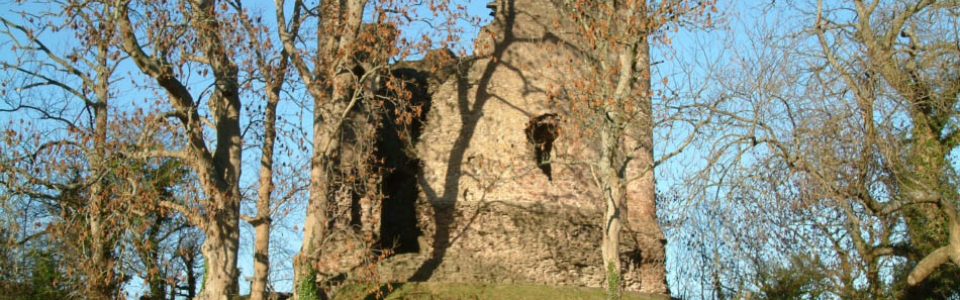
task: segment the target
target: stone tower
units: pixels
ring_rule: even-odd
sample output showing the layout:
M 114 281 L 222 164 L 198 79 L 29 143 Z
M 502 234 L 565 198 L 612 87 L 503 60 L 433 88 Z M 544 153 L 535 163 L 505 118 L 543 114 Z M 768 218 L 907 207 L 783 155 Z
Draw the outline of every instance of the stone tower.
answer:
M 430 55 L 422 62 L 408 63 L 399 67 L 431 74 L 425 118 L 413 153 L 396 160 L 400 173 L 387 181 L 396 195 L 407 195 L 384 200 L 382 237 L 394 243 L 399 253 L 386 261 L 381 269 L 390 280 L 469 281 L 506 283 L 518 282 L 599 287 L 605 281 L 600 255 L 603 203 L 588 168 L 575 162 L 597 155 L 571 130 L 565 131 L 565 113 L 550 103 L 548 95 L 562 80 L 562 74 L 583 71 L 577 66 L 569 66 L 579 55 L 576 46 L 568 42 L 560 12 L 550 0 L 496 0 L 489 5 L 494 11 L 495 20 L 480 31 L 474 56 L 440 63 Z M 651 210 L 628 213 L 621 249 L 625 269 L 623 281 L 626 289 L 654 293 L 667 293 L 664 268 L 664 239 Z M 554 161 L 549 165 L 541 164 L 548 159 Z M 652 249 L 646 254 L 638 249 Z

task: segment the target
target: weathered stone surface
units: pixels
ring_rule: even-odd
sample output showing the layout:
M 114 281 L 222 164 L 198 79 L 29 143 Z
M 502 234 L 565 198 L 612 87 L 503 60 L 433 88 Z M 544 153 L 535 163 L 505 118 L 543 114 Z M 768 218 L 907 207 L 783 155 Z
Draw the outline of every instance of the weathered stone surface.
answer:
M 601 229 L 598 223 L 602 216 L 598 211 L 549 203 L 528 203 L 500 201 L 494 202 L 463 201 L 454 209 L 438 209 L 440 217 L 428 208 L 421 217 L 426 234 L 421 240 L 421 254 L 396 255 L 380 267 L 386 280 L 424 280 L 448 282 L 539 283 L 543 284 L 600 287 L 604 281 L 598 246 L 601 236 Z M 433 238 L 438 226 L 447 226 L 450 235 L 447 241 L 438 243 Z M 444 252 L 439 264 L 429 255 L 439 249 Z M 639 279 L 634 272 L 627 272 L 624 279 L 634 283 Z M 624 248 L 635 248 L 635 244 L 630 241 L 624 241 Z M 427 279 L 422 271 L 424 267 L 431 269 Z
M 397 67 L 417 70 L 429 76 L 431 101 L 414 154 L 417 165 L 405 169 L 407 173 L 415 172 L 419 196 L 415 205 L 418 234 L 416 250 L 390 257 L 380 268 L 387 280 L 439 281 L 528 282 L 557 285 L 601 286 L 604 281 L 599 247 L 601 239 L 602 205 L 590 171 L 582 163 L 596 158 L 594 148 L 580 140 L 581 134 L 564 130 L 567 113 L 549 100 L 548 94 L 570 74 L 584 71 L 577 47 L 566 42 L 561 15 L 550 0 L 500 0 L 490 3 L 496 10 L 494 23 L 484 27 L 478 39 L 475 56 L 456 60 L 436 60 L 451 53 L 434 52 L 421 62 L 405 62 Z M 625 267 L 624 284 L 629 290 L 664 291 L 662 254 L 645 257 L 659 262 L 660 267 L 639 271 L 638 241 L 662 243 L 662 234 L 654 224 L 649 233 L 626 233 L 621 249 Z M 559 135 L 552 144 L 551 177 L 538 164 L 535 148 L 525 132 L 531 120 L 546 114 L 558 114 Z M 651 225 L 634 222 L 633 230 L 643 232 Z M 382 230 L 387 231 L 390 224 L 384 223 Z M 412 177 L 405 179 L 408 187 Z

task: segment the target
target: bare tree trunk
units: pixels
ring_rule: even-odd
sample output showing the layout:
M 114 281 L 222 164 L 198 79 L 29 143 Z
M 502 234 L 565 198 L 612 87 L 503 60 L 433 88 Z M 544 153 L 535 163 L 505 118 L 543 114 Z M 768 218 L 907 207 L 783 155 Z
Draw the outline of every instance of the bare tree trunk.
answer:
M 279 64 L 274 70 L 259 52 L 257 56 L 257 62 L 265 78 L 267 85 L 267 102 L 264 114 L 264 135 L 261 156 L 257 209 L 257 215 L 253 223 L 255 231 L 254 260 L 254 275 L 251 284 L 250 300 L 264 300 L 266 296 L 266 287 L 269 275 L 269 251 L 270 233 L 272 228 L 271 209 L 271 200 L 273 191 L 275 187 L 273 181 L 274 146 L 276 141 L 276 130 L 277 108 L 280 98 L 280 94 L 288 67 L 289 57 L 287 50 L 282 50 Z M 251 38 L 256 44 L 260 44 L 256 34 L 251 34 Z
M 205 285 L 198 298 L 206 300 L 226 300 L 238 293 L 238 284 L 239 270 L 236 265 L 239 245 L 240 192 L 239 184 L 242 141 L 239 123 L 240 109 L 236 72 L 234 66 L 226 66 L 227 62 L 220 62 L 225 65 L 212 64 L 214 69 L 225 69 L 226 75 L 217 79 L 217 85 L 222 89 L 215 92 L 210 100 L 213 105 L 220 106 L 215 109 L 214 119 L 217 125 L 217 139 L 213 162 L 215 166 L 213 174 L 218 177 L 213 183 L 205 185 L 205 190 L 214 192 L 215 203 L 200 226 L 207 235 L 201 248 L 206 264 Z
M 304 226 L 304 234 L 300 252 L 294 259 L 295 283 L 294 298 L 304 300 L 319 299 L 321 292 L 316 283 L 318 270 L 314 265 L 318 258 L 317 252 L 329 230 L 331 203 L 330 189 L 331 184 L 329 180 L 333 175 L 334 159 L 333 154 L 339 152 L 341 142 L 337 135 L 338 130 L 337 121 L 339 117 L 335 113 L 345 110 L 347 106 L 341 98 L 336 97 L 341 95 L 335 91 L 331 99 L 338 99 L 333 101 L 325 101 L 321 93 L 317 93 L 314 102 L 314 120 L 313 153 L 311 159 L 310 194 Z
M 253 281 L 251 283 L 250 300 L 264 300 L 266 295 L 266 288 L 269 272 L 269 242 L 271 225 L 269 220 L 265 220 L 255 226 L 254 269 Z
M 113 249 L 115 241 L 109 225 L 104 223 L 105 216 L 109 214 L 107 206 L 108 199 L 104 181 L 99 179 L 91 186 L 89 207 L 90 211 L 89 229 L 92 238 L 91 249 L 91 265 L 83 268 L 91 273 L 89 286 L 87 292 L 88 299 L 113 299 L 118 288 L 115 276 L 114 256 Z M 106 141 L 108 117 L 107 105 L 109 97 L 110 75 L 107 58 L 108 54 L 108 41 L 102 39 L 97 46 L 97 60 L 95 93 L 97 102 L 91 104 L 94 114 L 93 143 L 93 153 L 89 156 L 90 168 L 95 175 L 105 171 L 104 161 L 106 157 Z
M 625 212 L 624 204 L 626 188 L 625 166 L 621 165 L 627 163 L 622 154 L 624 138 L 625 116 L 628 112 L 624 109 L 625 103 L 632 94 L 634 83 L 634 45 L 616 45 L 622 47 L 619 51 L 616 62 L 619 73 L 613 93 L 614 101 L 604 104 L 602 118 L 603 122 L 600 134 L 601 144 L 599 163 L 601 192 L 606 206 L 603 228 L 603 241 L 601 247 L 601 251 L 608 288 L 608 299 L 621 299 L 622 265 L 620 258 L 620 232 Z M 601 64 L 601 69 L 606 69 L 605 64 Z
M 214 217 L 213 224 L 204 230 L 206 235 L 201 248 L 204 257 L 205 267 L 202 282 L 202 289 L 197 298 L 205 300 L 228 300 L 238 294 L 238 286 L 237 282 L 239 274 L 237 266 L 238 220 L 234 217 L 219 215 Z
M 616 125 L 605 121 L 601 134 L 601 155 L 599 164 L 603 198 L 606 205 L 603 227 L 603 238 L 601 246 L 601 252 L 608 289 L 608 299 L 621 299 L 621 272 L 622 268 L 619 253 L 621 221 L 622 182 L 615 164 L 615 159 L 618 146 Z
M 276 122 L 277 114 L 276 109 L 279 102 L 279 96 L 286 68 L 286 52 L 284 51 L 281 63 L 278 69 L 277 78 L 273 78 L 270 90 L 267 95 L 268 99 L 265 110 L 264 139 L 262 148 L 261 161 L 256 220 L 254 225 L 255 231 L 254 260 L 254 274 L 251 286 L 251 300 L 264 300 L 269 272 L 269 243 L 272 224 L 271 215 L 271 199 L 274 188 L 273 180 L 273 162 L 274 146 L 276 139 Z
M 90 211 L 88 223 L 90 235 L 90 259 L 89 264 L 83 268 L 90 280 L 86 290 L 87 299 L 112 299 L 116 289 L 114 269 L 113 248 L 108 226 L 104 222 L 104 217 L 107 212 L 105 194 L 103 183 L 98 182 L 91 186 L 90 192 L 91 196 L 87 207 Z M 103 168 L 101 163 L 104 152 L 104 127 L 94 127 L 94 150 L 95 154 L 91 160 L 91 169 L 99 173 Z M 105 105 L 95 105 L 95 123 L 99 126 L 106 126 L 106 112 Z
M 313 153 L 311 159 L 310 190 L 306 215 L 304 223 L 304 233 L 300 251 L 294 258 L 294 276 L 295 280 L 294 299 L 309 300 L 320 299 L 323 294 L 316 282 L 318 271 L 316 264 L 318 257 L 319 248 L 329 230 L 330 216 L 330 200 L 329 189 L 331 185 L 329 181 L 334 174 L 330 153 L 336 153 L 340 147 L 340 139 L 336 137 L 336 128 L 331 124 L 337 118 L 330 112 L 346 106 L 338 101 L 330 101 L 323 96 L 323 92 L 314 92 Z
M 315 154 L 311 159 L 311 168 L 309 196 L 306 216 L 303 227 L 304 232 L 300 252 L 293 258 L 294 272 L 294 299 L 307 300 L 319 299 L 319 291 L 315 285 L 316 271 L 314 264 L 316 258 L 315 247 L 320 241 L 325 232 L 327 204 L 326 200 L 327 190 L 326 172 L 322 158 Z M 314 153 L 322 146 L 322 135 L 314 134 L 313 141 Z M 313 126 L 314 132 L 322 131 L 322 127 L 316 120 Z M 318 119 L 320 115 L 314 112 L 314 120 Z

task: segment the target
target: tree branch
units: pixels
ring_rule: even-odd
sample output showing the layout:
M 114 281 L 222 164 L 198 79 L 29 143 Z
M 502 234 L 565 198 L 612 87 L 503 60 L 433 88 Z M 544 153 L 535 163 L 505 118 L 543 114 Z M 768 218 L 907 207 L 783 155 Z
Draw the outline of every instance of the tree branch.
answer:
M 32 33 L 33 32 L 20 25 L 13 23 L 0 16 L 0 20 L 5 26 L 12 27 L 24 33 L 30 41 L 32 43 L 37 45 L 37 49 L 43 52 L 52 60 L 63 67 L 71 74 L 76 76 L 82 80 L 86 86 L 96 86 L 96 84 L 84 73 L 74 67 L 68 62 L 54 53 Z M 8 36 L 15 40 L 17 39 L 7 31 Z
M 950 256 L 949 252 L 950 248 L 949 246 L 944 246 L 939 248 L 921 260 L 914 268 L 909 275 L 907 281 L 910 286 L 915 286 L 927 277 L 941 265 L 947 262 Z
M 175 203 L 167 200 L 161 200 L 158 205 L 161 207 L 173 210 L 183 215 L 187 220 L 189 222 L 195 225 L 200 228 L 203 228 L 203 220 L 193 211 L 180 204 Z

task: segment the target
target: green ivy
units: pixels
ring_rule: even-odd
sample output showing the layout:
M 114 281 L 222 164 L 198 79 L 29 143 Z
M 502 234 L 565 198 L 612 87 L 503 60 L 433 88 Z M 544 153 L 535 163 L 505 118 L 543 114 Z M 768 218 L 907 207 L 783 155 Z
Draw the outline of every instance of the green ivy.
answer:
M 316 272 L 313 267 L 307 266 L 303 276 L 297 281 L 296 286 L 296 290 L 299 300 L 319 300 L 320 296 L 317 285 L 315 284 Z
M 619 270 L 615 267 L 613 263 L 609 263 L 607 266 L 608 289 L 607 293 L 608 295 L 607 299 L 612 300 L 621 300 L 620 279 L 620 275 Z
M 202 277 L 201 286 L 200 290 L 201 292 L 205 290 L 205 284 L 207 280 L 208 274 L 208 265 L 206 260 L 204 260 L 203 263 L 203 270 Z

